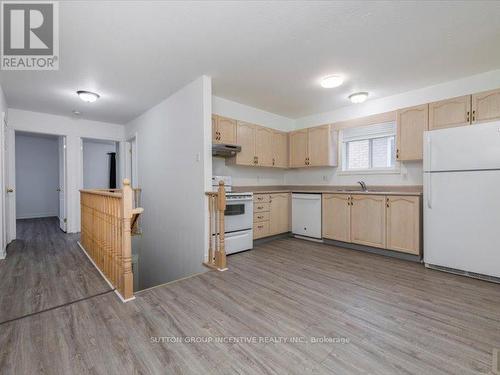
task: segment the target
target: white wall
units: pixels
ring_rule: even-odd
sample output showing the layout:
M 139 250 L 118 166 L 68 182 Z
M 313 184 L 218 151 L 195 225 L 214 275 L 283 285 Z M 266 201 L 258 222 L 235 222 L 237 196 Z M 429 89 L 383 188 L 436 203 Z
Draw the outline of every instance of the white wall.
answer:
M 0 259 L 4 259 L 6 255 L 5 249 L 7 244 L 6 235 L 6 223 L 5 200 L 5 196 L 4 192 L 6 191 L 5 178 L 5 166 L 4 143 L 4 139 L 5 139 L 3 119 L 1 117 L 4 113 L 7 118 L 8 114 L 7 103 L 5 97 L 2 87 L 0 86 L 0 193 Z
M 213 113 L 223 116 L 251 123 L 261 125 L 278 130 L 287 131 L 292 130 L 295 124 L 294 120 L 272 113 L 222 98 L 216 96 L 212 96 L 212 103 Z
M 104 189 L 109 188 L 110 160 L 110 155 L 107 153 L 117 152 L 116 143 L 111 141 L 103 141 L 84 139 L 83 142 L 83 188 L 88 189 Z M 118 173 L 118 159 L 116 172 Z
M 137 135 L 137 148 L 139 176 L 139 185 L 142 189 L 142 204 L 145 210 L 142 223 L 143 233 L 140 244 L 139 261 L 140 287 L 145 288 L 204 271 L 202 263 L 205 259 L 208 239 L 205 191 L 210 187 L 211 164 L 211 78 L 203 76 L 189 84 L 130 123 L 126 127 L 128 137 Z
M 103 139 L 117 141 L 125 140 L 125 127 L 121 125 L 62 116 L 43 113 L 20 110 L 11 108 L 9 111 L 9 127 L 17 131 L 23 131 L 66 136 L 67 146 L 66 150 L 67 154 L 67 167 L 68 175 L 67 182 L 68 202 L 67 206 L 68 232 L 80 232 L 80 200 L 79 191 L 83 186 L 83 182 L 81 150 L 81 138 L 86 138 Z
M 50 137 L 19 133 L 16 133 L 15 141 L 16 145 L 15 153 L 16 157 L 16 219 L 36 218 L 58 216 L 59 212 L 59 193 L 56 191 L 59 186 L 59 159 L 58 138 L 54 136 Z

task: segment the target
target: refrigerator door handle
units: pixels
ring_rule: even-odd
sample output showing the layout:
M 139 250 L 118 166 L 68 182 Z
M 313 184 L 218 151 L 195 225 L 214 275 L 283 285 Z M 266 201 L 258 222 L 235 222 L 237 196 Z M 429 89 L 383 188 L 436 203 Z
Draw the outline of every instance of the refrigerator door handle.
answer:
M 427 173 L 428 177 L 427 182 L 427 207 L 430 209 L 432 209 L 432 173 Z
M 426 149 L 424 161 L 424 171 L 431 171 L 432 161 L 432 145 L 431 136 L 428 131 L 425 134 L 425 147 Z

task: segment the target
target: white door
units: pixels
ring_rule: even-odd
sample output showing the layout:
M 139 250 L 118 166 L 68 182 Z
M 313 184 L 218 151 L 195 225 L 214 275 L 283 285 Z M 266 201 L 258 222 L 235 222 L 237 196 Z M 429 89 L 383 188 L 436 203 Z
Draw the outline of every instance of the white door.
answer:
M 59 194 L 59 221 L 60 229 L 65 232 L 67 231 L 66 201 L 66 188 L 67 184 L 66 181 L 67 177 L 66 164 L 66 137 L 60 135 L 58 140 L 59 156 L 59 186 L 58 190 Z
M 500 239 L 499 233 L 500 223 L 500 170 L 489 171 L 424 173 L 424 263 L 493 276 L 500 277 L 500 253 L 499 249 Z
M 6 236 L 7 244 L 16 239 L 16 216 L 15 173 L 15 134 L 14 130 L 9 128 L 4 120 L 5 150 L 5 194 L 6 224 Z

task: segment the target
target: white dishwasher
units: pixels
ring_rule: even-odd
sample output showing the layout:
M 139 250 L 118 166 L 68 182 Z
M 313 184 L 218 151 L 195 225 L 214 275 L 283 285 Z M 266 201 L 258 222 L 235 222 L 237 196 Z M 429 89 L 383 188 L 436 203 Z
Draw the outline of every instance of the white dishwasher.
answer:
M 292 193 L 292 233 L 297 235 L 320 239 L 322 238 L 321 231 L 322 205 L 321 194 L 305 193 Z

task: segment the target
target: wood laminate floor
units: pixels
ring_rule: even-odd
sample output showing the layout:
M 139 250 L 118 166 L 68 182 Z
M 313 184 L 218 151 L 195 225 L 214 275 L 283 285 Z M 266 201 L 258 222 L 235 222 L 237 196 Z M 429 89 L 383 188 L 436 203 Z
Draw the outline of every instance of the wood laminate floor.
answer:
M 9 320 L 98 294 L 110 289 L 108 285 L 99 274 L 77 245 L 78 234 L 66 234 L 60 230 L 58 218 L 50 218 L 17 220 L 17 239 L 8 246 L 6 259 L 0 261 L 0 322 Z
M 139 293 L 134 301 L 123 304 L 111 293 L 0 326 L 0 367 L 2 374 L 133 374 L 309 374 L 468 374 L 491 373 L 492 349 L 500 346 L 500 285 L 424 269 L 420 264 L 293 239 L 281 239 L 262 245 L 254 250 L 229 257 L 229 270 L 221 273 L 213 271 Z M 349 343 L 312 343 L 313 337 L 346 338 Z M 256 342 L 204 342 L 218 338 L 237 340 L 243 336 Z M 196 337 L 203 342 L 186 343 L 188 337 Z M 276 342 L 295 337 L 296 343 Z

